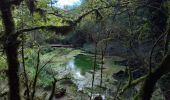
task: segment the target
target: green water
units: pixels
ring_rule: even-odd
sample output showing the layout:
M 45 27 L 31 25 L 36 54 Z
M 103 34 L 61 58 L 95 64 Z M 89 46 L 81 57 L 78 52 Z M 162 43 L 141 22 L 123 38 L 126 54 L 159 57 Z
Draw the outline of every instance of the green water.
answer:
M 85 73 L 90 71 L 93 70 L 94 62 L 94 61 L 93 57 L 92 57 L 88 55 L 80 54 L 76 56 L 75 55 L 75 59 L 70 61 L 72 64 L 71 66 L 75 68 L 77 71 L 78 69 L 83 76 Z M 98 68 L 98 64 L 96 67 Z

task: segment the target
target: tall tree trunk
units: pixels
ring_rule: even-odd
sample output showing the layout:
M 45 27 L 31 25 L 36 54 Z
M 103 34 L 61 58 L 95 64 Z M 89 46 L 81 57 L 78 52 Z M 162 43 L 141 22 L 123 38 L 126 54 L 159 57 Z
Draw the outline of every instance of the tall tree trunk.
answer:
M 152 38 L 157 40 L 158 37 L 163 33 L 164 33 L 167 27 L 166 28 L 167 24 L 168 14 L 168 10 L 167 6 L 166 8 L 164 4 L 168 1 L 166 0 L 148 0 L 150 5 L 149 8 L 149 13 L 148 18 L 150 22 L 151 29 L 150 33 L 151 31 L 151 36 Z
M 149 18 L 151 25 L 151 32 L 153 33 L 152 36 L 153 37 L 157 38 L 156 39 L 162 34 L 166 31 L 169 26 L 167 26 L 167 21 L 169 16 L 168 15 L 168 6 L 165 6 L 165 3 L 169 4 L 166 2 L 169 0 L 149 0 L 150 2 L 151 7 L 149 9 L 150 14 Z M 165 98 L 167 99 L 165 100 L 170 100 L 169 98 L 170 96 L 170 92 L 167 92 L 167 90 L 170 90 L 170 88 L 169 84 L 166 84 L 170 82 L 170 74 L 166 74 L 168 75 L 165 75 L 165 77 L 161 78 L 160 82 L 159 80 L 159 85 L 163 93 Z M 169 33 L 166 38 L 167 41 L 163 41 L 159 44 L 159 48 L 160 47 L 162 51 L 165 51 L 164 55 L 168 52 L 169 38 Z M 165 43 L 165 48 L 162 48 L 163 43 Z
M 19 81 L 18 72 L 19 67 L 18 54 L 17 49 L 18 51 L 19 42 L 17 41 L 17 37 L 14 36 L 15 28 L 15 26 L 11 10 L 11 5 L 9 4 L 9 0 L 1 0 L 0 3 L 0 9 L 2 14 L 2 18 L 5 31 L 4 38 L 5 36 L 4 46 L 5 52 L 7 57 L 8 69 L 9 92 L 9 100 L 20 100 Z
M 141 89 L 140 93 L 136 99 L 134 100 L 150 100 L 152 96 L 152 92 L 153 93 L 156 82 L 164 75 L 166 75 L 169 71 L 170 73 L 170 66 L 169 68 L 170 62 L 170 51 L 165 58 L 164 58 L 162 62 L 154 72 L 149 75 L 148 76 L 145 81 L 143 87 Z
M 167 29 L 168 11 L 169 10 L 166 6 L 165 8 L 165 2 L 166 4 L 168 0 L 148 0 L 150 4 L 149 9 L 149 13 L 150 13 L 148 18 L 150 22 L 151 30 L 151 36 L 150 38 L 158 40 L 157 39 L 161 36 L 159 35 L 165 34 L 165 33 Z M 166 55 L 164 59 L 163 60 L 159 66 L 158 64 L 158 68 L 150 74 L 149 74 L 144 83 L 143 87 L 141 89 L 140 93 L 136 99 L 137 100 L 150 100 L 152 96 L 152 94 L 154 90 L 155 85 L 159 79 L 163 77 L 164 75 L 168 75 L 168 74 L 170 71 L 170 66 L 169 68 L 170 62 L 170 50 Z M 161 50 L 163 51 L 162 45 L 166 42 L 162 41 L 161 41 L 159 45 L 158 45 Z M 168 87 L 164 84 L 162 84 L 163 87 Z M 168 49 L 168 48 L 165 48 L 167 53 Z M 168 77 L 167 79 L 164 80 L 168 80 Z M 166 45 L 168 45 L 167 43 Z M 169 34 L 168 35 L 169 37 Z

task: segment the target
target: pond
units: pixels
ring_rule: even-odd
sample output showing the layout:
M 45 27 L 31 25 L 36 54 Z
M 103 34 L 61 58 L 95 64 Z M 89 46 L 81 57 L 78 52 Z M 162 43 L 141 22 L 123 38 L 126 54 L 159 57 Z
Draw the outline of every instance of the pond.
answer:
M 78 91 L 82 91 L 80 90 L 86 91 L 88 88 L 88 95 L 90 95 L 90 94 L 92 83 L 94 60 L 94 56 L 93 56 L 89 54 L 83 53 L 84 54 L 79 54 L 73 57 L 73 59 L 69 60 L 66 65 L 67 65 L 67 71 L 71 72 L 73 76 L 73 82 L 77 85 L 78 89 Z M 103 100 L 106 100 L 106 96 L 109 96 L 110 94 L 110 90 L 106 87 L 110 87 L 114 88 L 113 90 L 117 88 L 111 84 L 115 81 L 114 80 L 112 76 L 113 72 L 116 72 L 122 69 L 122 67 L 120 66 L 118 66 L 113 63 L 113 59 L 115 60 L 119 58 L 115 57 L 116 58 L 111 59 L 110 57 L 106 58 L 105 59 L 105 60 L 103 72 L 103 84 L 102 88 L 100 87 L 101 77 L 100 64 L 98 60 L 97 63 L 96 69 L 97 69 L 95 73 L 94 82 L 94 87 L 93 91 L 92 98 L 97 96 L 100 95 L 102 96 Z
M 78 54 L 80 55 L 75 56 L 75 58 L 70 60 L 67 64 L 68 68 L 71 68 L 73 70 L 79 71 L 81 75 L 85 75 L 85 73 L 93 70 L 94 64 L 94 60 L 91 56 L 82 54 Z M 99 67 L 97 66 L 96 66 L 97 68 Z
M 90 81 L 88 80 L 92 80 L 89 78 L 93 75 L 88 72 L 92 72 L 93 70 L 94 63 L 94 59 L 91 56 L 83 54 L 79 54 L 77 55 L 72 59 L 68 61 L 67 66 L 67 70 L 71 72 L 74 78 L 74 80 L 78 86 L 78 87 L 80 90 L 87 86 L 87 85 L 90 86 Z M 98 63 L 96 67 L 99 68 Z M 87 77 L 88 75 L 88 79 Z
M 45 60 L 45 61 L 42 62 L 47 62 L 46 60 L 50 59 L 50 58 L 54 57 L 52 61 L 48 65 L 45 70 L 48 72 L 45 72 L 55 76 L 59 79 L 64 77 L 68 75 L 71 76 L 72 81 L 75 83 L 78 88 L 78 90 L 81 90 L 85 88 L 90 88 L 92 83 L 92 79 L 94 63 L 94 55 L 89 54 L 84 52 L 80 50 L 71 49 L 67 48 L 68 49 L 63 48 L 59 48 L 51 52 L 44 54 L 41 58 Z M 103 72 L 103 83 L 104 81 L 105 80 L 112 79 L 112 76 L 113 72 L 118 70 L 122 67 L 119 66 L 115 66 L 112 62 L 113 62 L 112 59 L 108 58 L 105 58 L 105 60 Z M 100 64 L 98 60 L 97 63 L 95 77 L 94 86 L 99 86 L 101 77 Z M 44 78 L 44 75 L 42 75 L 42 78 Z M 45 82 L 47 79 L 46 77 L 46 80 L 44 79 Z M 49 77 L 48 79 L 50 79 Z M 55 56 L 56 55 L 58 56 Z
M 83 51 L 69 48 L 58 48 L 49 52 L 43 53 L 41 56 L 41 62 L 43 66 L 44 64 L 44 63 L 48 62 L 49 59 L 51 59 L 50 61 L 41 73 L 41 74 L 39 77 L 39 84 L 42 84 L 43 87 L 49 86 L 53 80 L 53 76 L 54 76 L 58 79 L 64 78 L 65 77 L 69 75 L 70 78 L 71 76 L 71 84 L 67 81 L 65 81 L 69 83 L 63 83 L 58 82 L 58 84 L 68 89 L 69 93 L 72 93 L 72 87 L 74 87 L 76 92 L 83 91 L 83 94 L 84 92 L 85 96 L 89 96 L 91 92 L 92 81 L 93 73 L 94 59 L 94 55 L 89 54 Z M 103 79 L 102 88 L 100 86 L 101 75 L 99 59 L 98 59 L 95 73 L 94 82 L 94 90 L 93 94 L 94 96 L 97 95 L 102 94 L 103 98 L 110 94 L 109 90 L 107 87 L 112 87 L 113 89 L 116 88 L 112 83 L 115 81 L 112 76 L 113 73 L 118 71 L 122 69 L 122 67 L 114 64 L 113 61 L 117 59 L 117 56 L 116 58 L 112 57 L 105 57 L 104 60 Z M 104 89 L 102 92 L 101 94 L 101 89 Z

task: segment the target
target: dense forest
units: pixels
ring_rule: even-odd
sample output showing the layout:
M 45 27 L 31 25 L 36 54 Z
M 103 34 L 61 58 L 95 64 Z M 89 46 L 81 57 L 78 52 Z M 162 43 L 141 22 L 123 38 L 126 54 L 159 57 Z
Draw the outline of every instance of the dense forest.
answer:
M 170 0 L 0 0 L 0 83 L 0 100 L 170 100 L 170 17 Z

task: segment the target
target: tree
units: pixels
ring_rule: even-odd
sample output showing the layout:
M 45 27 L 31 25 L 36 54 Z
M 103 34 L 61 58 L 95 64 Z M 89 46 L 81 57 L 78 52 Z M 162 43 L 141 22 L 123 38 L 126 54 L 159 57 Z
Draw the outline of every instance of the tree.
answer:
M 20 100 L 20 96 L 19 92 L 20 94 L 19 87 L 19 79 L 18 74 L 19 62 L 17 58 L 18 54 L 17 50 L 19 46 L 19 40 L 18 42 L 17 37 L 14 36 L 16 30 L 15 27 L 14 21 L 12 15 L 11 8 L 12 6 L 9 0 L 4 0 L 0 1 L 0 8 L 2 15 L 3 23 L 5 32 L 4 35 L 5 40 L 8 40 L 4 42 L 3 45 L 7 57 L 8 67 L 8 74 L 9 82 L 9 86 L 10 92 L 9 90 L 10 100 L 14 99 L 12 100 Z
M 111 7 L 112 6 L 107 6 L 95 8 L 90 9 L 83 13 L 74 20 L 65 20 L 70 23 L 68 25 L 60 26 L 51 26 L 53 25 L 45 26 L 39 26 L 27 29 L 25 29 L 17 30 L 16 27 L 14 20 L 12 11 L 15 10 L 12 8 L 21 4 L 21 2 L 26 2 L 26 4 L 27 4 L 31 14 L 34 15 L 32 14 L 36 11 L 42 11 L 42 10 L 36 7 L 35 4 L 36 3 L 35 0 L 1 0 L 0 3 L 1 18 L 2 18 L 4 30 L 5 30 L 3 35 L 1 39 L 3 43 L 3 47 L 6 55 L 7 56 L 8 70 L 7 75 L 8 73 L 9 87 L 9 99 L 12 100 L 20 100 L 21 98 L 20 99 L 19 79 L 18 75 L 19 65 L 18 54 L 18 50 L 20 43 L 18 37 L 25 32 L 26 32 L 43 29 L 43 30 L 54 31 L 57 33 L 66 33 L 71 31 L 76 25 L 78 23 L 86 16 L 95 11 Z
M 149 8 L 150 13 L 152 13 L 149 18 L 151 25 L 151 31 L 153 35 L 152 36 L 157 40 L 156 42 L 160 41 L 159 37 L 162 35 L 167 36 L 167 39 L 166 37 L 165 41 L 169 41 L 169 24 L 167 24 L 168 20 L 168 10 L 169 10 L 165 4 L 166 2 L 168 5 L 168 2 L 163 0 L 149 0 L 151 8 Z M 163 59 L 155 70 L 153 72 L 150 68 L 150 72 L 146 78 L 139 94 L 137 97 L 137 100 L 150 100 L 151 97 L 154 90 L 155 85 L 159 79 L 163 76 L 168 74 L 170 71 L 169 67 L 170 63 L 170 53 L 168 49 L 168 45 L 167 43 L 165 47 L 167 50 L 165 51 Z M 158 9 L 159 8 L 161 9 Z

